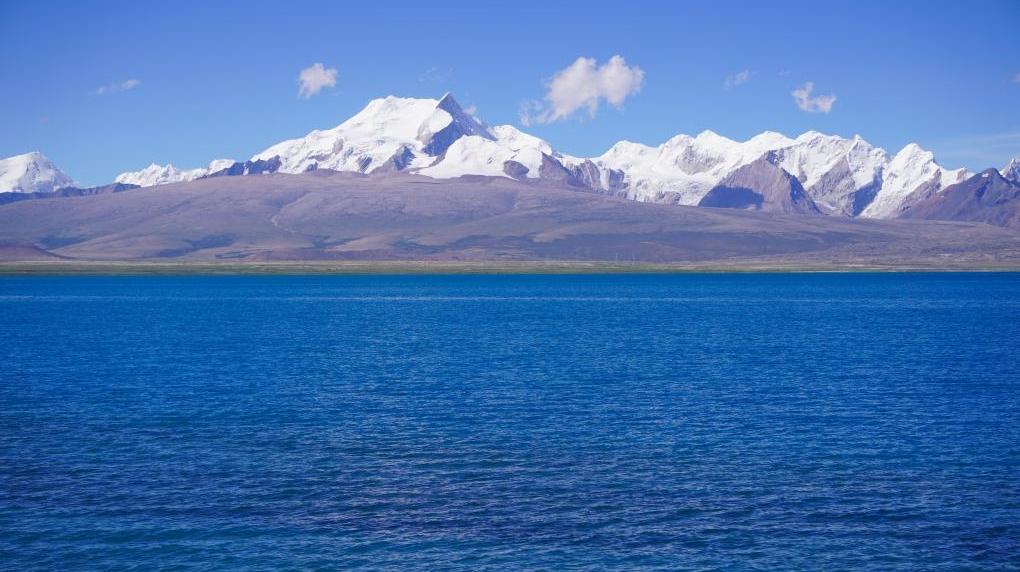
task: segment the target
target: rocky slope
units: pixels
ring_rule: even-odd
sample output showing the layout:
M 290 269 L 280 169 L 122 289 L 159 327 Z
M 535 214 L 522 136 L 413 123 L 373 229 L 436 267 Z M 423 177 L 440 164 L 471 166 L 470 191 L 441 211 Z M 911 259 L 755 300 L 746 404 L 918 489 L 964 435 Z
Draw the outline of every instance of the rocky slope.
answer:
M 233 261 L 296 260 L 582 260 L 669 262 L 728 262 L 738 261 L 863 264 L 1020 264 L 1020 234 L 986 225 L 924 221 L 879 221 L 651 204 L 498 178 L 461 178 L 444 181 L 402 174 L 368 176 L 320 171 L 303 174 L 272 174 L 254 177 L 213 177 L 190 182 L 64 199 L 26 200 L 0 206 L 0 259 L 60 257 L 75 260 L 210 260 Z
M 928 197 L 905 210 L 903 217 L 933 220 L 973 221 L 1020 229 L 1020 183 L 1012 181 L 1004 177 L 996 169 L 989 169 L 960 183 L 950 186 L 940 193 Z
M 730 208 L 787 214 L 803 214 L 820 215 L 821 213 L 814 201 L 810 198 L 797 178 L 779 166 L 777 157 L 768 154 L 763 157 L 739 168 L 725 178 L 702 198 L 698 204 L 703 207 Z

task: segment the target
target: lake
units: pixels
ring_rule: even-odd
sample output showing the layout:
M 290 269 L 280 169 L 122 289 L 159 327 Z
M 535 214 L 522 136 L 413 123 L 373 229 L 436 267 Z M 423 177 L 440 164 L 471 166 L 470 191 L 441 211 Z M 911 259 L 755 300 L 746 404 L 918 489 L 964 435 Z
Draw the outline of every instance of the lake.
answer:
M 730 274 L 523 276 L 5 277 L 0 286 L 0 568 L 16 570 L 178 569 L 565 570 L 1016 570 L 1020 565 L 1020 274 Z

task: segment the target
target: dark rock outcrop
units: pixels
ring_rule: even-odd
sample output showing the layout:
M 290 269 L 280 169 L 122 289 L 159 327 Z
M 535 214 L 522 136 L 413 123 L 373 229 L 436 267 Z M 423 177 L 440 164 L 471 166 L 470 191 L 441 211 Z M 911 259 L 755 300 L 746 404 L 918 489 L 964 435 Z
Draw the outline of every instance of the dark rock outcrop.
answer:
M 414 158 L 414 154 L 408 147 L 404 146 L 377 168 L 373 170 L 373 174 L 395 173 L 403 170 L 410 165 Z
M 273 173 L 278 171 L 282 163 L 278 156 L 268 160 L 261 160 L 239 162 L 235 162 L 231 166 L 216 172 L 209 174 L 202 178 L 228 176 L 236 176 Z
M 451 123 L 435 133 L 419 133 L 419 138 L 424 144 L 423 151 L 432 157 L 442 155 L 459 137 L 475 135 L 491 140 L 492 136 L 482 123 L 463 110 L 451 94 L 446 93 L 439 102 L 436 108 L 448 112 L 452 118 Z
M 510 160 L 504 162 L 503 167 L 503 172 L 511 178 L 519 180 L 524 179 L 529 171 L 528 167 L 519 162 Z
M 704 196 L 697 206 L 706 207 L 739 209 L 788 214 L 804 214 L 817 215 L 822 213 L 795 177 L 770 161 L 768 155 L 757 160 L 734 171 Z

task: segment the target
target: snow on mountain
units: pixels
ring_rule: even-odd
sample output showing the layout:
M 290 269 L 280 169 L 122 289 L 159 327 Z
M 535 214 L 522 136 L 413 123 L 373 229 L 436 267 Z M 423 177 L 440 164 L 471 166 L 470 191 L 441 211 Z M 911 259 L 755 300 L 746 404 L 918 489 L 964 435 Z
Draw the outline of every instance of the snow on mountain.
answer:
M 828 214 L 854 216 L 867 204 L 881 185 L 883 170 L 889 159 L 885 151 L 871 145 L 856 135 L 850 139 L 809 131 L 787 143 L 782 143 L 776 148 L 774 156 L 778 165 L 797 178 L 821 210 Z
M 16 192 L 21 193 L 44 192 L 52 192 L 65 187 L 74 186 L 74 181 L 60 170 L 46 157 L 37 151 L 24 154 L 0 159 L 0 192 Z
M 458 139 L 450 145 L 441 161 L 417 171 L 419 174 L 435 178 L 455 178 L 466 174 L 518 178 L 538 178 L 543 155 L 537 148 L 517 148 L 477 136 L 467 136 Z
M 851 166 L 850 174 L 856 187 L 861 187 L 871 184 L 880 176 L 884 164 L 889 159 L 883 150 L 872 146 L 858 136 L 849 139 L 810 131 L 801 135 L 791 142 L 776 148 L 782 153 L 781 166 L 800 180 L 805 188 L 814 187 L 840 160 L 846 160 Z
M 361 111 L 335 128 L 313 131 L 304 137 L 281 142 L 256 155 L 251 159 L 267 161 L 279 156 L 281 163 L 280 172 L 297 173 L 320 169 L 368 173 L 392 169 L 399 170 L 429 166 L 456 141 L 463 137 L 475 137 L 482 140 L 495 139 L 488 129 L 471 115 L 463 111 L 452 95 L 446 94 L 441 100 L 389 97 L 373 100 Z
M 488 137 L 477 135 L 462 136 L 450 144 L 439 161 L 430 166 L 418 169 L 418 174 L 435 178 L 453 178 L 465 175 L 477 175 L 532 179 L 540 177 L 544 158 L 554 155 L 552 147 L 545 141 L 522 132 L 511 126 L 505 125 L 494 127 L 487 131 Z
M 282 172 L 296 173 L 319 169 L 368 173 L 404 170 L 435 178 L 450 178 L 466 175 L 499 176 L 520 179 L 549 179 L 641 201 L 694 205 L 732 172 L 767 155 L 769 160 L 794 176 L 823 213 L 857 217 L 879 196 L 882 200 L 865 215 L 879 217 L 895 216 L 899 205 L 960 180 L 966 171 L 947 171 L 936 165 L 930 154 L 896 159 L 857 136 L 849 139 L 810 131 L 792 139 L 778 132 L 765 132 L 740 143 L 707 130 L 694 137 L 681 134 L 656 147 L 623 140 L 598 157 L 586 159 L 560 154 L 546 142 L 508 125 L 489 127 L 464 111 L 449 93 L 439 100 L 389 97 L 371 101 L 361 112 L 333 129 L 312 132 L 302 138 L 284 141 L 254 156 L 253 161 L 280 160 Z
M 299 173 L 317 169 L 327 169 L 342 171 L 373 172 L 395 156 L 403 162 L 406 148 L 421 148 L 417 140 L 419 128 L 434 129 L 440 128 L 444 118 L 447 123 L 453 119 L 436 111 L 437 100 L 388 97 L 371 101 L 362 111 L 333 129 L 312 131 L 304 137 L 281 142 L 252 157 L 252 160 L 269 160 L 278 156 L 281 162 L 280 172 Z
M 605 154 L 593 160 L 596 164 L 622 171 L 627 188 L 625 196 L 637 200 L 655 202 L 671 202 L 690 205 L 696 204 L 713 188 L 737 169 L 771 153 L 771 161 L 795 176 L 824 212 L 850 214 L 852 199 L 845 196 L 879 183 L 883 166 L 887 159 L 884 151 L 873 147 L 858 137 L 848 139 L 809 131 L 793 140 L 777 132 L 764 132 L 744 142 L 737 142 L 708 131 L 695 136 L 678 135 L 656 148 L 629 142 L 618 143 Z M 840 169 L 844 172 L 838 181 L 829 180 L 828 175 Z M 847 188 L 834 189 L 836 182 Z
M 810 131 L 792 139 L 780 133 L 767 131 L 740 143 L 707 130 L 694 137 L 680 134 L 655 147 L 627 141 L 618 142 L 602 155 L 589 159 L 560 154 L 547 142 L 508 125 L 490 127 L 462 109 L 450 93 L 437 100 L 391 97 L 372 100 L 362 111 L 332 129 L 313 131 L 305 136 L 275 144 L 246 162 L 218 161 L 203 169 L 180 170 L 170 165 L 151 165 L 144 170 L 118 175 L 117 182 L 151 186 L 215 175 L 240 175 L 273 172 L 300 173 L 319 169 L 365 173 L 404 171 L 440 179 L 474 175 L 543 181 L 583 188 L 640 201 L 695 205 L 735 171 L 763 159 L 793 176 L 816 207 L 825 214 L 882 218 L 897 217 L 906 207 L 966 177 L 966 170 L 949 171 L 935 164 L 933 155 L 912 144 L 893 157 L 857 136 L 846 138 Z M 1015 160 L 1010 166 L 1020 177 L 1020 164 Z M 770 171 L 761 164 L 756 172 Z
M 1015 183 L 1020 183 L 1020 157 L 1015 157 L 999 172 L 1003 177 L 1008 180 Z
M 591 160 L 600 167 L 621 171 L 624 175 L 625 197 L 647 202 L 666 202 L 694 206 L 725 177 L 740 167 L 761 158 L 766 152 L 792 144 L 793 140 L 774 132 L 765 132 L 745 142 L 737 142 L 707 130 L 694 137 L 682 134 L 674 137 L 656 148 L 627 141 L 619 142 L 604 154 Z
M 894 156 L 884 169 L 881 188 L 860 216 L 867 218 L 896 218 L 911 204 L 924 200 L 948 186 L 965 180 L 970 175 L 965 169 L 949 170 L 941 167 L 935 163 L 933 154 L 914 143 L 910 143 Z
M 628 141 L 621 141 L 593 161 L 598 167 L 618 170 L 624 173 L 625 196 L 630 199 L 648 202 L 672 202 L 689 205 L 696 204 L 727 173 L 737 166 L 728 156 L 735 147 L 736 143 L 706 131 L 695 138 L 685 135 L 677 135 L 656 148 Z
M 226 169 L 234 165 L 235 161 L 226 159 L 219 159 L 211 162 L 208 167 L 184 170 L 179 169 L 172 164 L 160 165 L 154 163 L 145 168 L 138 171 L 121 173 L 115 179 L 116 183 L 130 184 L 142 187 L 147 187 L 174 183 L 191 181 Z
M 388 97 L 371 101 L 362 111 L 333 129 L 313 131 L 304 137 L 279 143 L 254 156 L 252 160 L 268 161 L 278 157 L 281 163 L 280 172 L 297 173 L 320 169 L 374 173 L 395 170 L 406 170 L 434 178 L 451 178 L 467 175 L 495 176 L 517 178 L 539 178 L 543 163 L 556 153 L 548 143 L 508 125 L 489 127 L 464 111 L 450 93 L 439 100 Z
M 766 155 L 770 161 L 796 177 L 820 210 L 827 214 L 884 218 L 896 216 L 903 204 L 921 198 L 966 178 L 966 169 L 948 170 L 936 165 L 933 155 L 912 144 L 891 160 L 885 151 L 870 144 L 858 136 L 849 139 L 810 131 L 792 139 L 776 132 L 764 132 L 744 142 L 733 141 L 707 130 L 695 137 L 677 135 L 656 148 L 625 141 L 616 144 L 606 153 L 592 160 L 601 168 L 611 168 L 623 173 L 623 195 L 634 200 L 695 205 L 728 175 Z

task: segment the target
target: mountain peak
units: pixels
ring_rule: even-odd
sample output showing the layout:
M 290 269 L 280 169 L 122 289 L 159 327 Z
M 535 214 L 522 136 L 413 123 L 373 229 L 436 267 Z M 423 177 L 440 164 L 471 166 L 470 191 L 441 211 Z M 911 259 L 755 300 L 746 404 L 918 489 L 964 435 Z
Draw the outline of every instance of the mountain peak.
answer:
M 782 133 L 774 131 L 764 131 L 747 140 L 745 143 L 755 146 L 762 146 L 774 149 L 789 146 L 794 144 L 795 140 L 788 137 Z
M 995 180 L 1002 179 L 1006 179 L 997 169 L 993 168 L 988 168 L 978 174 L 983 178 L 989 178 Z
M 893 158 L 893 162 L 923 161 L 925 162 L 934 160 L 934 154 L 924 149 L 917 143 L 911 142 L 904 146 Z
M 707 143 L 709 144 L 716 143 L 731 144 L 736 142 L 711 130 L 706 129 L 700 132 L 695 138 L 695 140 L 701 143 Z
M 447 91 L 439 100 L 437 107 L 443 109 L 450 107 L 457 109 L 461 109 L 459 104 L 451 92 Z
M 1015 157 L 1001 170 L 1001 175 L 1008 180 L 1015 183 L 1020 183 L 1020 157 Z
M 826 134 L 816 130 L 810 130 L 803 133 L 795 139 L 799 142 L 824 142 L 849 141 L 849 140 L 837 135 Z
M 821 138 L 826 137 L 826 135 L 818 131 L 814 130 L 810 130 L 803 133 L 796 138 L 799 140 L 809 140 Z
M 60 170 L 44 155 L 37 151 L 33 151 L 0 160 L 0 192 L 49 192 L 74 185 L 74 181 Z
M 451 93 L 446 92 L 436 106 L 436 112 L 424 123 L 419 128 L 418 140 L 424 145 L 422 149 L 428 156 L 440 156 L 457 140 L 466 136 L 477 136 L 490 140 L 495 139 L 489 129 L 477 119 L 463 110 Z
M 228 168 L 235 163 L 233 160 L 219 159 L 211 162 L 207 168 L 180 169 L 171 163 L 164 165 L 152 163 L 141 170 L 121 173 L 115 179 L 115 183 L 136 185 L 140 187 L 147 187 L 195 180 Z

